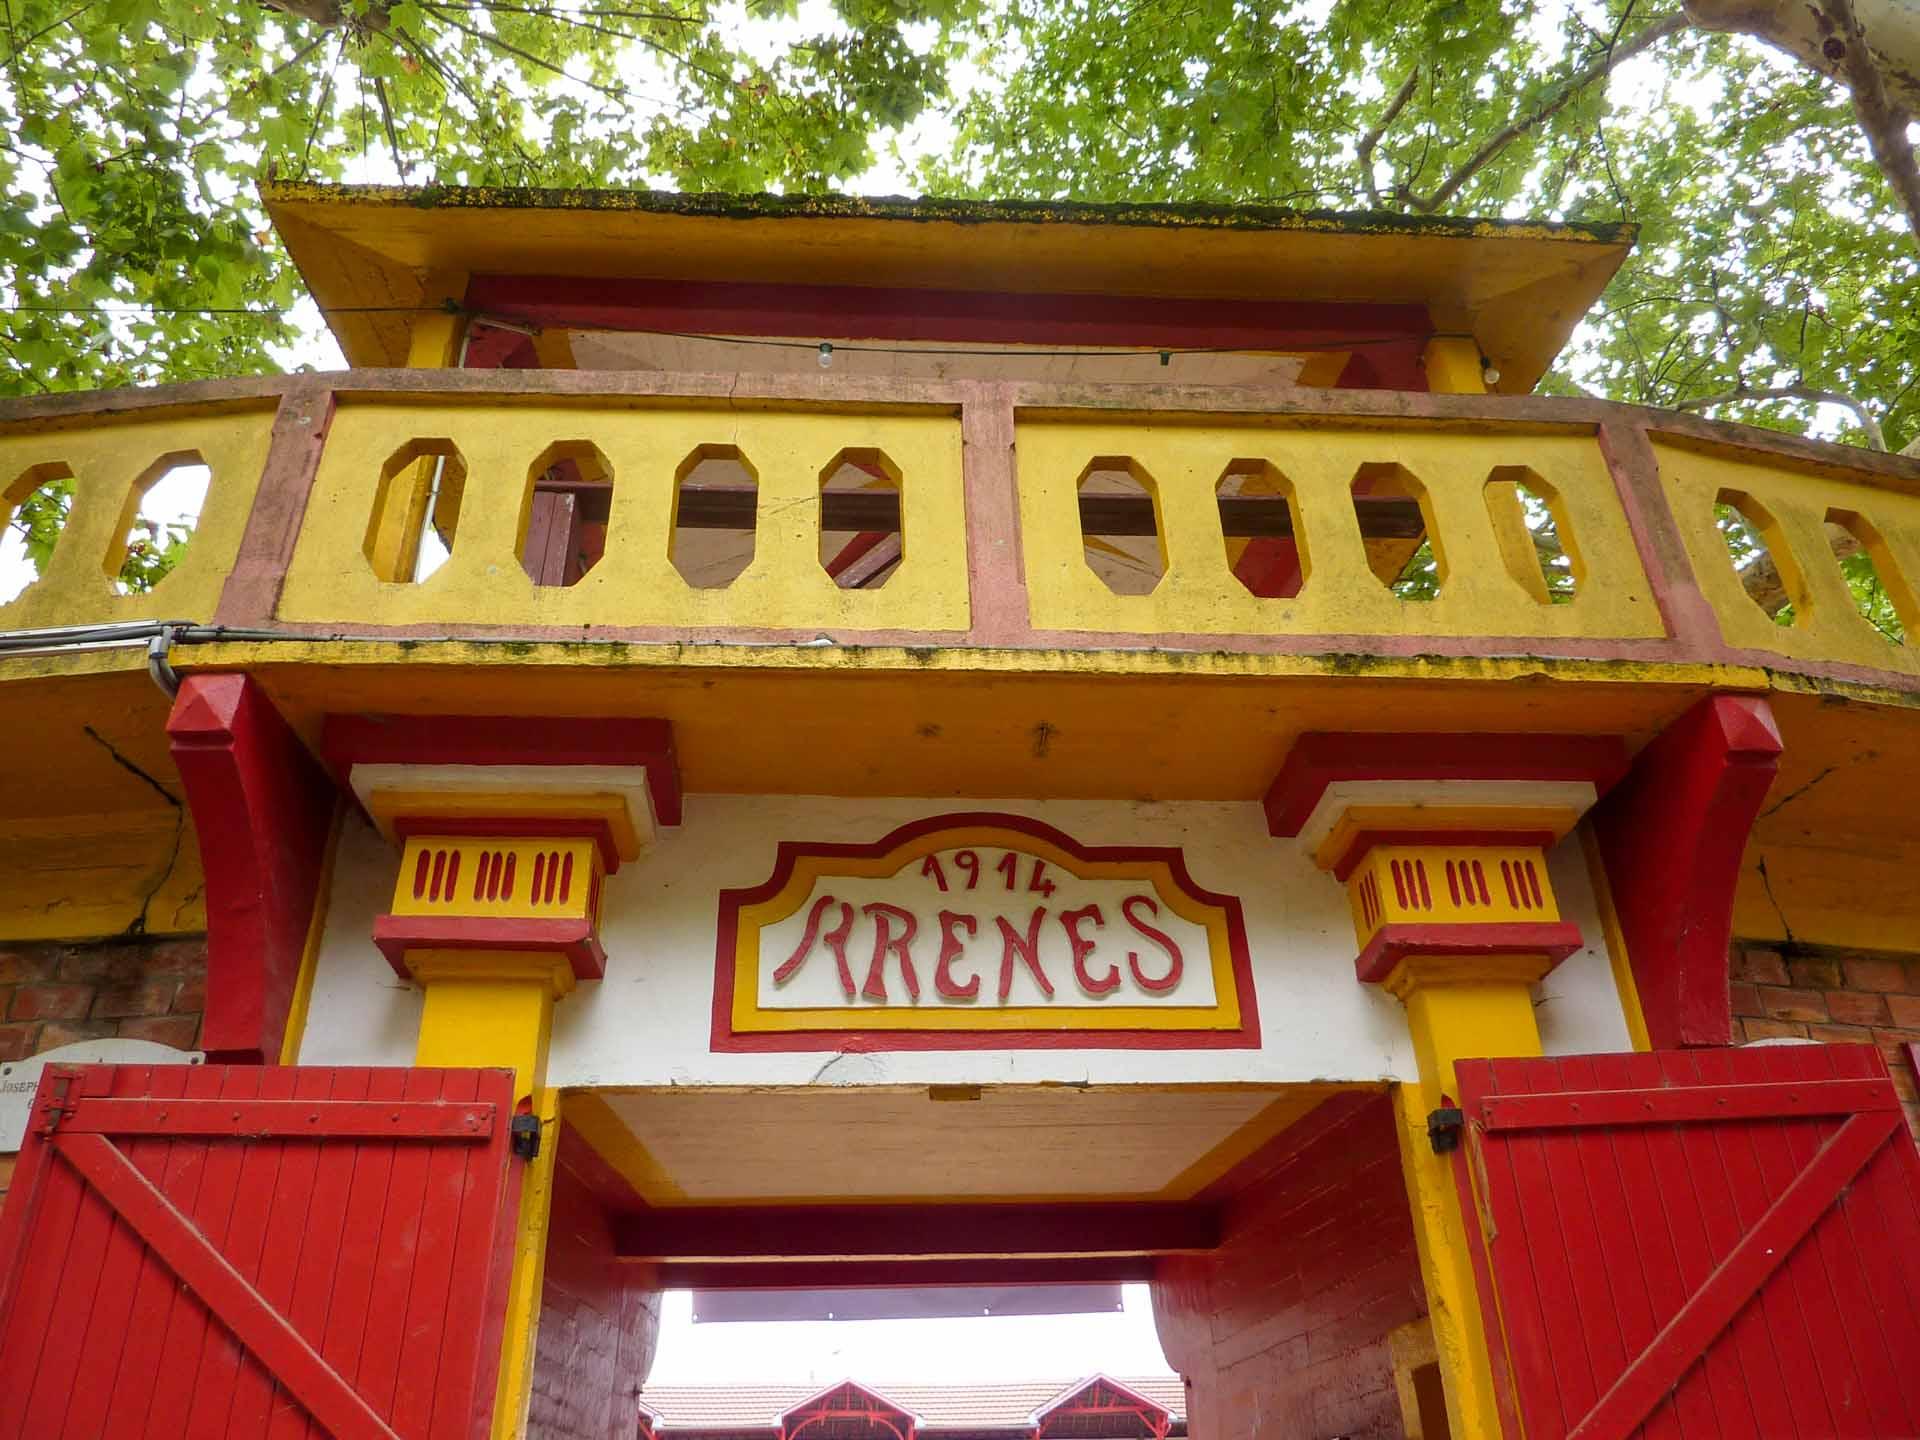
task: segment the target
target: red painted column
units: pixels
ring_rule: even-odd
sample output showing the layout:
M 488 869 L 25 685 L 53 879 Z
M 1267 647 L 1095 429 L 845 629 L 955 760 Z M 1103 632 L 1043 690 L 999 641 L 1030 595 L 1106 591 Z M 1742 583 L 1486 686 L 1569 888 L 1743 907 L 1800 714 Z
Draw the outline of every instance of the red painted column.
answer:
M 206 877 L 208 924 L 208 983 L 202 1044 L 212 1062 L 278 1063 L 318 893 L 335 800 L 333 785 L 254 680 L 244 674 L 209 674 L 185 678 L 166 726 L 198 836 Z
M 1747 839 L 1777 769 L 1782 741 L 1767 702 L 1762 697 L 1717 695 L 1698 703 L 1639 753 L 1627 778 L 1607 795 L 1592 816 L 1653 1048 L 1731 1044 L 1728 963 L 1734 894 Z

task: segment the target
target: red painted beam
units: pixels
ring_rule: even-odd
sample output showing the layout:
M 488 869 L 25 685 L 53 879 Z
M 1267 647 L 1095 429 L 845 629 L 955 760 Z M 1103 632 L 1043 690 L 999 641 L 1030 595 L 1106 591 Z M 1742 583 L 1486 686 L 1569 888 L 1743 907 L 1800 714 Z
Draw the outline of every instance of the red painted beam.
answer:
M 173 756 L 184 783 L 205 869 L 208 918 L 208 987 L 201 1045 L 216 1063 L 277 1063 L 318 894 L 335 801 L 334 787 L 256 683 L 244 674 L 191 675 L 183 683 L 167 724 Z
M 464 300 L 468 309 L 529 325 L 806 339 L 1190 349 L 1223 348 L 1279 351 L 1304 346 L 1419 353 L 1435 329 L 1423 305 L 978 291 L 577 276 L 482 275 L 472 277 Z
M 1778 767 L 1782 743 L 1768 704 L 1760 697 L 1720 695 L 1698 703 L 1639 753 L 1627 778 L 1594 810 L 1592 818 L 1653 1048 L 1731 1044 L 1728 958 L 1735 888 L 1749 833 Z
M 1151 1256 L 1068 1258 L 980 1258 L 922 1261 L 861 1260 L 831 1261 L 665 1262 L 657 1270 L 659 1288 L 716 1290 L 737 1289 L 811 1290 L 873 1288 L 1087 1284 L 1144 1283 L 1153 1280 L 1158 1260 Z
M 918 1262 L 937 1260 L 1146 1256 L 1210 1251 L 1220 1243 L 1220 1218 L 1212 1207 L 1160 1204 L 1028 1205 L 905 1205 L 677 1208 L 652 1210 L 616 1221 L 616 1248 L 621 1258 L 659 1263 L 842 1260 Z

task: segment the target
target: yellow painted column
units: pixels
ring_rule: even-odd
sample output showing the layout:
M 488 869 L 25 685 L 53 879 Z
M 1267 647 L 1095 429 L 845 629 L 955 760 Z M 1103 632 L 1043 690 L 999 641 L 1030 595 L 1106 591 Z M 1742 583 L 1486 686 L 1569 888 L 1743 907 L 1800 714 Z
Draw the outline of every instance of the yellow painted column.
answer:
M 1487 1336 L 1490 1328 L 1481 1308 L 1474 1273 L 1469 1226 L 1480 1222 L 1462 1211 L 1454 1172 L 1455 1156 L 1435 1154 L 1428 1135 L 1428 1114 L 1459 1094 L 1453 1064 L 1462 1058 L 1538 1056 L 1541 1048 L 1532 1002 L 1532 986 L 1550 967 L 1546 957 L 1412 957 L 1402 960 L 1385 985 L 1404 1002 L 1418 1065 L 1420 1081 L 1398 1085 L 1395 1096 L 1402 1157 L 1452 1435 L 1458 1440 L 1495 1440 L 1502 1434 Z
M 1428 389 L 1432 393 L 1483 394 L 1487 392 L 1479 346 L 1471 336 L 1435 336 L 1427 342 L 1423 356 Z
M 513 1067 L 517 1113 L 529 1112 L 541 1118 L 541 1144 L 522 1174 L 516 1238 L 508 1291 L 492 1433 L 496 1440 L 514 1440 L 524 1434 L 544 1272 L 554 1155 L 557 1145 L 558 1092 L 544 1084 L 555 1000 L 574 986 L 567 962 L 541 952 L 409 951 L 408 967 L 425 992 L 415 1063 L 432 1067 Z

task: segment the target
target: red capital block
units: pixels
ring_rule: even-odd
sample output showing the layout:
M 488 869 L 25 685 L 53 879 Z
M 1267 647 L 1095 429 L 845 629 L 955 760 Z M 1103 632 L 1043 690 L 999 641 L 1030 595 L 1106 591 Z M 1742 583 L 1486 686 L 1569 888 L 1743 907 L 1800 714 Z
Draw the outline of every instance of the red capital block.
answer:
M 207 994 L 202 1043 L 211 1060 L 232 1063 L 277 1063 L 318 892 L 335 800 L 334 786 L 254 680 L 243 674 L 190 675 L 183 683 L 166 727 L 197 831 L 206 877 L 208 920 Z
M 1730 1044 L 1729 953 L 1735 887 L 1750 830 L 1777 769 L 1782 742 L 1767 702 L 1758 696 L 1717 695 L 1699 702 L 1638 754 L 1628 775 L 1593 812 L 1593 821 L 1652 1044 L 1656 1049 Z

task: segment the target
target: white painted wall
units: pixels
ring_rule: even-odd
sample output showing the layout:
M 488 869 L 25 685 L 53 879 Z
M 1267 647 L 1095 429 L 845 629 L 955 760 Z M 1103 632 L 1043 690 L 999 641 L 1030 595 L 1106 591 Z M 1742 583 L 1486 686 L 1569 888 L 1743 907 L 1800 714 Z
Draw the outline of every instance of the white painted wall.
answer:
M 1318 870 L 1290 843 L 1269 837 L 1258 805 L 748 797 L 691 795 L 683 823 L 609 881 L 602 922 L 608 974 L 559 1002 L 549 1065 L 551 1084 L 615 1086 L 803 1084 L 1291 1082 L 1412 1078 L 1415 1064 L 1398 1001 L 1354 980 L 1355 941 L 1343 887 Z M 1263 1035 L 1261 1050 L 1046 1050 L 716 1054 L 710 1049 L 718 890 L 757 885 L 770 875 L 779 840 L 872 841 L 908 820 L 960 809 L 1002 811 L 1041 819 L 1088 845 L 1180 845 L 1197 884 L 1240 897 L 1246 919 Z M 372 923 L 390 899 L 397 853 L 356 816 L 342 834 L 301 1063 L 398 1065 L 410 1063 L 420 1010 L 419 991 L 398 979 L 370 941 Z M 1590 941 L 1542 984 L 1537 1009 L 1548 1054 L 1629 1049 L 1578 839 L 1568 839 L 1552 856 L 1551 873 L 1564 912 Z

